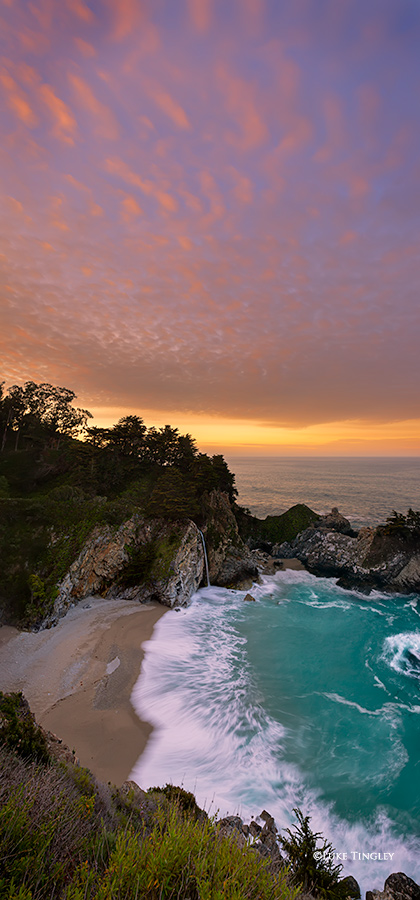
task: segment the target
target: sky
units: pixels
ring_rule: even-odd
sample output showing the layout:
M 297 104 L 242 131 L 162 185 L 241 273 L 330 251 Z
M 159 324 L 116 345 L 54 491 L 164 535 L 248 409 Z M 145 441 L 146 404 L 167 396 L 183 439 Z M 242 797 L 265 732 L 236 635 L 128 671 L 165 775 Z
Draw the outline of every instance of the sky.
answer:
M 96 425 L 110 425 L 126 414 L 141 415 L 148 426 L 170 424 L 192 434 L 205 452 L 331 455 L 420 455 L 420 303 L 420 5 L 418 0 L 11 0 L 0 0 L 0 379 L 9 385 L 31 380 L 69 387 L 77 394 L 76 405 L 90 409 Z

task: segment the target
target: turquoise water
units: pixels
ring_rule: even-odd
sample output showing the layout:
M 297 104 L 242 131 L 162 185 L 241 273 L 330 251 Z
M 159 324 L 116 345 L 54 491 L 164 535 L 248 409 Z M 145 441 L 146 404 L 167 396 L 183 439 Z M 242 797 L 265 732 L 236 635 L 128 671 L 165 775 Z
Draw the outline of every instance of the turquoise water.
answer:
M 148 746 L 131 775 L 142 787 L 169 782 L 184 784 L 210 812 L 238 813 L 248 819 L 266 807 L 274 816 L 279 829 L 293 822 L 293 806 L 312 816 L 312 826 L 329 838 L 338 853 L 347 853 L 344 872 L 354 874 L 363 888 L 380 887 L 391 871 L 402 871 L 420 881 L 420 732 L 420 598 L 374 595 L 369 598 L 337 587 L 334 579 L 318 579 L 305 572 L 284 571 L 252 588 L 256 602 L 243 602 L 244 593 L 209 587 L 197 592 L 189 609 L 168 612 L 158 623 L 153 639 L 147 644 L 143 672 L 131 699 L 141 715 L 156 727 Z M 388 855 L 387 859 L 362 859 L 366 853 Z
M 420 458 L 337 458 L 237 457 L 227 456 L 227 463 L 236 476 L 236 486 L 239 491 L 238 502 L 260 517 L 284 512 L 296 503 L 305 503 L 320 514 L 329 512 L 334 505 L 349 519 L 355 527 L 383 522 L 393 509 L 406 513 L 409 507 L 420 510 Z

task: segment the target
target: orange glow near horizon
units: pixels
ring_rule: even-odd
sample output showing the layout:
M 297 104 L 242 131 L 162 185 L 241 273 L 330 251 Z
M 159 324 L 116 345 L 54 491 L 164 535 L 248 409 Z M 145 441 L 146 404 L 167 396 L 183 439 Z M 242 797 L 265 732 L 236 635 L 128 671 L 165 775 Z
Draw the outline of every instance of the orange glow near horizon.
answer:
M 147 427 L 160 427 L 167 424 L 177 428 L 182 434 L 190 433 L 195 440 L 201 452 L 220 453 L 227 455 L 251 455 L 344 456 L 420 456 L 420 419 L 386 423 L 364 422 L 357 420 L 325 423 L 303 427 L 284 427 L 266 424 L 255 420 L 231 419 L 179 412 L 146 409 L 141 415 Z M 137 410 L 112 407 L 99 407 L 90 410 L 94 418 L 91 423 L 99 427 L 110 427 L 125 415 L 139 415 Z

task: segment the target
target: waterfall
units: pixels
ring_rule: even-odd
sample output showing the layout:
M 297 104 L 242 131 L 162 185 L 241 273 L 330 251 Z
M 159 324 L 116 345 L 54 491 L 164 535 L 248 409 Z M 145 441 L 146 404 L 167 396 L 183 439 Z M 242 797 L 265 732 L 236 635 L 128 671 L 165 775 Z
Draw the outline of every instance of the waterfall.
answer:
M 198 530 L 201 537 L 201 538 L 203 549 L 204 554 L 205 568 L 207 580 L 207 586 L 210 587 L 209 569 L 208 562 L 205 540 L 203 533 L 199 528 Z

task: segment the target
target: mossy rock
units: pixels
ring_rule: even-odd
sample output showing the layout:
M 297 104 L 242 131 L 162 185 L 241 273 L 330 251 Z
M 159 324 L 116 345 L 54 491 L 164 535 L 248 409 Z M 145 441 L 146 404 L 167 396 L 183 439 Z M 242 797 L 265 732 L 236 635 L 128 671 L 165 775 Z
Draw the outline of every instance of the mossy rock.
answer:
M 169 805 L 176 807 L 179 812 L 198 821 L 203 821 L 208 818 L 206 813 L 199 807 L 193 794 L 179 786 L 167 784 L 163 787 L 153 787 L 148 790 L 147 794 L 159 797 L 163 796 Z
M 284 513 L 278 516 L 268 516 L 263 520 L 249 514 L 239 508 L 235 509 L 239 532 L 243 540 L 250 539 L 255 542 L 266 541 L 272 544 L 293 541 L 297 535 L 314 523 L 319 520 L 320 516 L 304 504 L 296 504 Z

